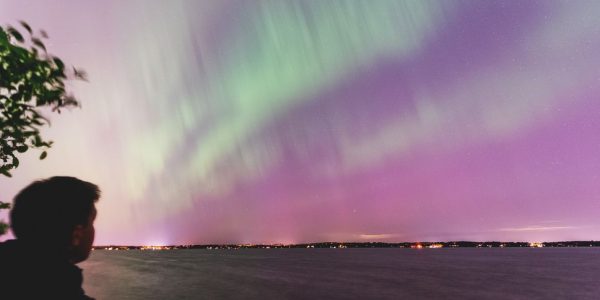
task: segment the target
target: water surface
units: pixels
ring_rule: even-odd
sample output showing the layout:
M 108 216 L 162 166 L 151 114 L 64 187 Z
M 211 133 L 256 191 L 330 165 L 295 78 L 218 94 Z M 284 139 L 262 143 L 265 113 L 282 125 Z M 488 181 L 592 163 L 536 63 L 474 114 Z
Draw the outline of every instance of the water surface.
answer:
M 524 248 L 506 249 L 496 248 L 490 249 L 462 248 L 456 249 L 260 249 L 224 250 L 118 251 L 94 251 L 89 260 L 81 264 L 85 277 L 84 287 L 88 295 L 101 299 L 340 299 L 396 299 L 400 298 L 439 299 L 449 298 L 478 299 L 597 299 L 600 294 L 600 248 L 550 248 L 540 249 Z

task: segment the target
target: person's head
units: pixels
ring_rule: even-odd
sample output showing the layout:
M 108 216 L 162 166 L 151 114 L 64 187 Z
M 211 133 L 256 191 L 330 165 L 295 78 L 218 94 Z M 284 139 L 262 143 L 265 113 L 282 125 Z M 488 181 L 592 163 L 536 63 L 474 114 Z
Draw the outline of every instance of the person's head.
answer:
M 14 199 L 13 207 L 10 213 L 11 229 L 16 238 L 25 242 L 43 247 L 50 247 L 54 250 L 66 256 L 71 262 L 76 263 L 87 259 L 91 250 L 95 232 L 93 224 L 96 214 L 95 202 L 100 198 L 100 192 L 98 186 L 72 177 L 52 177 L 47 179 L 34 182 L 19 192 Z

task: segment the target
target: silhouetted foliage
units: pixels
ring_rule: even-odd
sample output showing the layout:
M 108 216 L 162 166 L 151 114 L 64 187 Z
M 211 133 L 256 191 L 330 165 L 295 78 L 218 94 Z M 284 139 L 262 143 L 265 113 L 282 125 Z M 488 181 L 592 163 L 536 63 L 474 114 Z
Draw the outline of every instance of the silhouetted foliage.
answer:
M 86 75 L 84 71 L 73 68 L 72 72 L 66 69 L 64 62 L 59 58 L 48 54 L 46 47 L 42 40 L 48 37 L 44 31 L 39 32 L 40 38 L 35 34 L 27 23 L 21 21 L 20 25 L 25 29 L 27 38 L 18 30 L 11 26 L 0 27 L 0 174 L 11 178 L 10 171 L 18 167 L 19 163 L 18 155 L 32 149 L 38 149 L 42 151 L 39 158 L 44 159 L 53 142 L 43 139 L 39 131 L 42 126 L 49 125 L 49 120 L 41 115 L 40 108 L 49 108 L 53 111 L 60 113 L 63 108 L 80 106 L 78 101 L 66 91 L 65 81 L 71 78 L 86 80 Z M 0 235 L 6 228 L 6 224 L 0 222 Z M 5 203 L 0 202 L 0 209 L 8 208 Z
M 8 225 L 5 223 L 1 221 L 0 222 L 0 235 L 2 235 L 6 233 L 8 229 Z M 8 209 L 10 208 L 10 204 L 9 203 L 5 203 L 0 201 L 0 209 Z
M 42 39 L 45 33 L 39 38 L 34 35 L 30 26 L 26 22 L 21 22 L 22 27 L 29 33 L 29 43 L 18 30 L 10 26 L 4 28 L 0 27 L 0 158 L 0 174 L 11 177 L 10 170 L 19 167 L 18 153 L 23 153 L 33 148 L 43 150 L 39 159 L 46 158 L 46 150 L 52 145 L 52 141 L 46 141 L 40 136 L 39 128 L 50 123 L 47 119 L 41 115 L 39 108 L 48 107 L 59 113 L 63 108 L 79 106 L 78 101 L 66 92 L 65 85 L 67 78 L 67 71 L 63 62 L 60 58 L 48 54 Z M 82 70 L 73 69 L 72 74 L 74 78 L 85 80 L 86 75 Z

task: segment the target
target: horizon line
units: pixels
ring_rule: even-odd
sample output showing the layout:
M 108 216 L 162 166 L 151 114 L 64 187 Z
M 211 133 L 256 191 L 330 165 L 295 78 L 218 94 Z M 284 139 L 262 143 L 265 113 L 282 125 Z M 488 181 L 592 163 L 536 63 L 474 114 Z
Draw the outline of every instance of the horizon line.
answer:
M 502 244 L 517 243 L 571 243 L 594 242 L 600 242 L 600 240 L 595 240 L 571 240 L 549 241 L 510 241 L 490 240 L 486 241 L 468 240 L 435 241 L 408 241 L 394 242 L 372 241 L 354 241 L 348 242 L 330 241 L 314 242 L 292 243 L 289 244 L 285 243 L 211 243 L 189 244 L 168 244 L 162 245 L 152 244 L 136 245 L 132 244 L 128 245 L 120 244 L 93 245 L 93 247 L 136 247 L 155 246 L 166 247 L 189 246 L 216 246 L 214 245 L 223 246 L 295 246 L 302 245 L 325 244 L 438 244 L 461 243 L 480 243 L 484 244 L 489 243 L 498 243 Z

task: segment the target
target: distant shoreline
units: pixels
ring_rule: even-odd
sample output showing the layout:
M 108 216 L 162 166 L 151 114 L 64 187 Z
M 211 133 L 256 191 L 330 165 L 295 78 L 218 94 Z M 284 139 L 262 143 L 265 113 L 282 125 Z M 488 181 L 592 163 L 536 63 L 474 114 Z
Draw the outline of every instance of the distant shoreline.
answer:
M 186 245 L 175 245 L 161 246 L 157 245 L 139 246 L 108 245 L 106 246 L 94 246 L 93 250 L 165 250 L 188 249 L 205 249 L 209 250 L 226 249 L 270 249 L 313 248 L 399 248 L 410 248 L 414 249 L 435 248 L 540 248 L 549 247 L 553 248 L 562 247 L 600 247 L 600 241 L 574 241 L 552 242 L 500 242 L 496 241 L 488 242 L 460 241 L 452 241 L 450 242 L 403 242 L 395 243 L 373 242 L 331 242 L 309 243 L 285 245 L 283 244 L 208 244 Z

